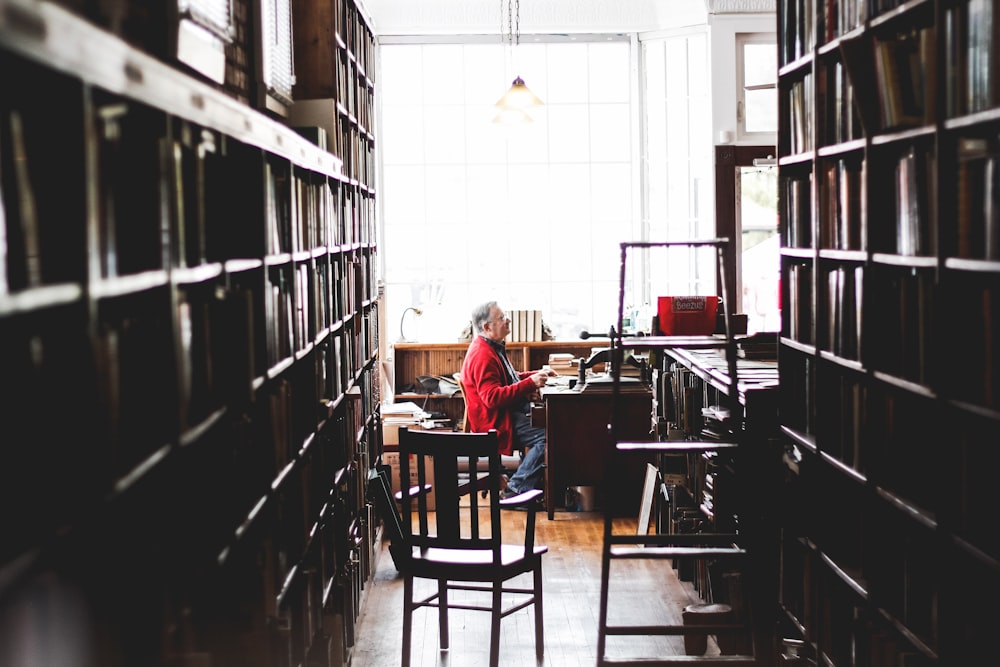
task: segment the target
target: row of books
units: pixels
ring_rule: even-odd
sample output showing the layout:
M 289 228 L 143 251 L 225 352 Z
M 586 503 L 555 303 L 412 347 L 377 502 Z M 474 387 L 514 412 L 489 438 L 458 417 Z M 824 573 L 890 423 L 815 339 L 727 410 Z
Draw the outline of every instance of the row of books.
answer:
M 820 182 L 820 247 L 845 250 L 861 250 L 866 246 L 866 227 L 868 215 L 866 208 L 866 162 L 862 160 L 841 159 L 822 164 L 823 176 Z
M 898 34 L 890 39 L 876 39 L 873 44 L 875 81 L 880 114 L 878 127 L 886 129 L 917 126 L 933 122 L 935 109 L 934 103 L 936 92 L 936 31 L 932 26 Z M 855 65 L 867 66 L 863 61 Z
M 96 265 L 103 279 L 166 269 L 166 261 L 177 268 L 198 267 L 206 263 L 372 242 L 376 235 L 374 198 L 350 185 L 273 160 L 215 132 L 106 93 L 96 93 L 94 101 L 97 132 L 97 173 L 98 212 Z M 88 227 L 82 189 L 66 188 L 53 198 L 44 175 L 56 157 L 56 140 L 63 160 L 84 148 L 83 134 L 45 129 L 26 110 L 0 108 L 0 294 L 62 281 L 81 282 L 89 271 L 83 260 L 70 258 L 66 246 L 82 247 Z M 245 189 L 263 180 L 266 206 L 263 217 Z M 169 238 L 161 232 L 163 211 L 168 215 Z M 78 239 L 56 244 L 55 237 Z M 64 206 L 57 213 L 52 203 L 61 201 Z M 255 221 L 262 221 L 267 231 L 255 227 Z
M 895 169 L 895 213 L 896 229 L 894 250 L 897 254 L 910 256 L 933 255 L 937 253 L 937 189 L 936 185 L 937 171 L 937 160 L 932 150 L 916 146 L 912 146 L 898 159 Z
M 266 603 L 285 631 L 268 639 L 273 649 L 303 654 L 334 617 L 348 626 L 353 625 L 362 582 L 370 576 L 376 535 L 366 528 L 371 518 L 364 496 L 368 481 L 369 455 L 364 442 L 356 442 L 364 423 L 362 389 L 356 388 L 343 403 L 338 413 L 326 422 L 305 455 L 297 448 L 301 443 L 288 433 L 287 423 L 296 410 L 292 395 L 300 388 L 283 383 L 277 386 L 269 418 L 273 425 L 276 457 L 289 452 L 268 500 L 282 519 L 281 530 L 271 535 L 267 525 L 258 529 L 264 531 L 263 552 L 257 563 Z M 330 480 L 341 480 L 331 490 Z
M 912 29 L 875 38 L 868 34 L 841 41 L 839 51 L 862 123 L 868 133 L 928 124 L 934 121 L 937 73 L 936 68 L 936 30 L 932 26 Z
M 322 148 L 338 156 L 342 161 L 342 172 L 348 181 L 370 191 L 374 190 L 376 167 L 374 145 L 374 85 L 367 72 L 362 68 L 342 42 L 328 46 L 331 53 L 324 53 L 320 60 L 313 57 L 299 68 L 296 94 L 300 97 L 289 107 L 289 121 L 302 134 Z M 329 40 L 330 34 L 309 25 L 309 33 L 296 43 L 300 56 L 313 56 L 317 41 Z
M 826 145 L 835 145 L 862 138 L 864 130 L 859 111 L 859 103 L 855 98 L 856 94 L 854 86 L 850 84 L 843 62 L 839 58 L 827 63 L 821 74 L 819 96 L 825 103 L 825 123 L 822 136 Z
M 811 173 L 788 178 L 781 181 L 782 196 L 780 198 L 784 211 L 782 218 L 785 222 L 782 232 L 782 239 L 784 247 L 801 248 L 809 248 L 812 243 L 812 184 L 813 178 Z
M 821 421 L 817 431 L 822 435 L 820 445 L 824 454 L 831 456 L 846 466 L 863 475 L 866 471 L 866 444 L 864 430 L 869 427 L 868 396 L 867 385 L 858 378 L 848 374 L 828 380 L 818 388 L 823 393 L 818 400 L 822 401 L 824 408 L 818 417 Z
M 997 37 L 1000 30 L 1000 17 L 992 0 L 970 0 L 945 7 L 943 29 L 944 33 L 945 71 L 948 83 L 946 91 L 946 113 L 949 118 L 996 107 L 1000 100 L 1000 74 L 995 66 L 998 54 Z
M 942 306 L 947 308 L 943 316 L 951 325 L 944 334 L 948 345 L 955 357 L 955 361 L 945 379 L 951 394 L 964 401 L 1000 411 L 1000 346 L 997 342 L 997 332 L 1000 328 L 1000 287 L 995 283 L 983 286 L 966 285 L 956 297 Z
M 542 310 L 528 310 L 520 309 L 507 311 L 507 315 L 510 319 L 510 332 L 507 338 L 507 342 L 532 342 L 544 340 Z
M 789 124 L 789 153 L 796 154 L 812 150 L 815 146 L 815 132 L 811 110 L 814 92 L 814 78 L 812 74 L 806 74 L 799 80 L 792 83 L 787 98 L 789 106 L 788 112 Z
M 860 359 L 860 346 L 862 334 L 862 308 L 864 268 L 861 266 L 839 265 L 826 272 L 827 292 L 826 300 L 827 310 L 825 337 L 823 341 L 824 348 L 843 358 L 855 360 Z
M 354 187 L 297 169 L 291 169 L 289 165 L 265 159 L 264 166 L 265 192 L 265 223 L 267 228 L 268 254 L 297 253 L 319 247 L 334 247 L 374 241 L 374 199 L 357 194 Z
M 957 235 L 950 243 L 955 257 L 991 260 L 1000 260 L 1000 141 L 981 137 L 967 137 L 959 140 L 957 147 Z M 895 224 L 894 235 L 880 237 L 873 248 L 879 251 L 909 256 L 932 256 L 938 253 L 938 160 L 933 148 L 911 144 L 894 162 L 892 213 Z M 820 247 L 845 250 L 862 250 L 867 242 L 867 162 L 862 159 L 843 158 L 822 163 L 819 190 Z M 812 174 L 788 177 L 782 183 L 785 227 L 783 232 L 785 247 L 810 247 L 812 225 L 811 194 Z
M 871 287 L 867 296 L 872 304 L 878 304 L 878 326 L 868 326 L 865 331 L 866 343 L 872 346 L 866 349 L 866 357 L 873 369 L 917 383 L 928 384 L 929 361 L 932 355 L 932 335 L 934 330 L 935 292 L 933 275 L 925 270 L 892 269 L 888 267 L 870 282 Z
M 780 25 L 783 63 L 789 63 L 811 51 L 815 46 L 832 42 L 836 38 L 847 35 L 870 19 L 881 15 L 902 5 L 905 0 L 790 0 L 781 4 Z
M 958 147 L 957 193 L 958 209 L 956 224 L 957 233 L 955 253 L 957 257 L 981 259 L 996 261 L 1000 259 L 1000 163 L 1000 138 L 967 137 L 960 140 Z
M 812 294 L 813 279 L 811 263 L 797 262 L 790 265 L 787 270 L 788 280 L 788 297 L 787 304 L 783 309 L 783 316 L 786 321 L 785 333 L 792 339 L 805 344 L 813 344 L 814 312 Z
M 792 62 L 810 52 L 815 45 L 816 11 L 816 0 L 790 0 L 782 3 L 781 12 L 779 18 L 781 31 L 786 38 L 782 40 L 783 48 L 781 55 L 781 63 L 786 64 Z

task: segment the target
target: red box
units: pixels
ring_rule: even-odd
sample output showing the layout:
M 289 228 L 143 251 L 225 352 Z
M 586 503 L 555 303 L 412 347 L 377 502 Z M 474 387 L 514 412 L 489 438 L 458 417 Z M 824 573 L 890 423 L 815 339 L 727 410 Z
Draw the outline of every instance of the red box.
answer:
M 658 308 L 659 330 L 662 335 L 707 335 L 713 333 L 716 327 L 716 319 L 719 300 L 717 296 L 660 296 L 658 300 Z

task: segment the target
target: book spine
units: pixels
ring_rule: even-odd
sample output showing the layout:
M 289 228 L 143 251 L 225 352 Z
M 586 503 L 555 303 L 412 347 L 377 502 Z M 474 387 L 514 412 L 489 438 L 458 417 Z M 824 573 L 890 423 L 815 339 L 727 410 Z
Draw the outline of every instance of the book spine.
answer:
M 12 109 L 9 115 L 11 146 L 19 206 L 19 227 L 23 249 L 24 278 L 26 287 L 34 287 L 40 285 L 42 280 L 37 211 L 30 176 L 29 165 L 23 121 L 19 112 Z

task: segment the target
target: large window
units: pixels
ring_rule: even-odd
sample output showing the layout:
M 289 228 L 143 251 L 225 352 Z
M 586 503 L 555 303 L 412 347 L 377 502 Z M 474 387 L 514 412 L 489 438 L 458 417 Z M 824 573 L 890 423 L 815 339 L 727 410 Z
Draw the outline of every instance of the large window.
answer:
M 710 75 L 706 35 L 702 31 L 643 40 L 642 47 L 646 160 L 644 164 L 645 226 L 650 241 L 678 241 L 713 238 L 715 234 L 711 130 Z M 635 308 L 640 314 L 640 321 L 655 308 L 658 295 L 716 295 L 716 259 L 711 250 L 651 251 L 646 271 L 635 291 Z
M 617 319 L 618 242 L 636 239 L 638 179 L 632 116 L 634 72 L 630 42 L 626 37 L 589 39 L 578 36 L 542 43 L 523 43 L 515 49 L 516 73 L 507 64 L 511 58 L 498 43 L 382 43 L 380 50 L 380 145 L 382 164 L 380 195 L 384 232 L 382 239 L 389 341 L 395 339 L 406 307 L 420 308 L 421 317 L 406 316 L 406 337 L 424 342 L 444 342 L 458 339 L 475 304 L 494 298 L 506 309 L 540 309 L 545 323 L 559 339 L 575 338 L 581 330 L 604 331 Z M 531 125 L 508 129 L 493 124 L 494 104 L 518 73 L 544 102 Z

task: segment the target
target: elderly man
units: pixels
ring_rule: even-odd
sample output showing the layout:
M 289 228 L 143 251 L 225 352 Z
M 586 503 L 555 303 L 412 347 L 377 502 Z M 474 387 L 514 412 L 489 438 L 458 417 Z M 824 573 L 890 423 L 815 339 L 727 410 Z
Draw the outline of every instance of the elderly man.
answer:
M 476 307 L 472 314 L 472 324 L 475 335 L 464 360 L 461 372 L 467 408 L 467 416 L 472 431 L 479 432 L 495 429 L 498 434 L 500 454 L 511 455 L 514 448 L 525 448 L 525 454 L 516 472 L 509 480 L 503 495 L 508 497 L 540 487 L 544 464 L 545 430 L 530 425 L 530 398 L 554 374 L 550 371 L 516 372 L 507 356 L 504 341 L 510 331 L 510 321 L 494 300 Z

